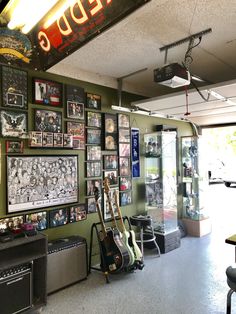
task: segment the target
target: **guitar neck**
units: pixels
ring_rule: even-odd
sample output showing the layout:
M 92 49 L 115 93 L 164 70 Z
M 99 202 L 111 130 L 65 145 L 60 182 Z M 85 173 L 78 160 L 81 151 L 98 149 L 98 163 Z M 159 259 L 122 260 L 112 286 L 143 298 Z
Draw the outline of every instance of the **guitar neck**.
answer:
M 99 217 L 99 218 L 101 225 L 101 229 L 104 237 L 108 236 L 107 235 L 106 228 L 103 218 L 101 209 L 99 201 L 100 201 L 100 197 L 94 199 L 96 199 L 96 205 Z
M 114 210 L 112 205 L 111 200 L 109 193 L 110 192 L 107 193 L 106 191 L 107 198 L 109 209 L 111 216 L 112 220 L 112 224 L 113 228 L 119 229 L 117 227 L 117 223 L 115 217 Z
M 116 191 L 115 192 L 115 204 L 117 208 L 118 216 L 120 219 L 121 230 L 122 232 L 126 231 L 125 225 L 123 221 L 121 210 L 118 203 L 118 193 L 120 192 Z

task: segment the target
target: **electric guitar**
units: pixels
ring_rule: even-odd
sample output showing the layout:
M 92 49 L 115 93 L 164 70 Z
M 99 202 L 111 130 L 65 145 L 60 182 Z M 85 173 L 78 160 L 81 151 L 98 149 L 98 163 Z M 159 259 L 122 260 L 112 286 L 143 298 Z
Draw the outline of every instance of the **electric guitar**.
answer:
M 122 230 L 122 233 L 125 243 L 128 243 L 127 246 L 132 249 L 131 250 L 133 258 L 133 265 L 135 262 L 135 266 L 140 269 L 142 269 L 144 265 L 143 264 L 143 256 L 139 247 L 136 242 L 136 239 L 134 231 L 132 230 L 127 231 L 123 222 L 121 210 L 118 203 L 118 199 L 117 192 L 119 191 L 116 191 L 115 196 L 115 203 L 117 207 L 118 214 L 120 218 Z
M 114 238 L 116 242 L 119 246 L 123 259 L 123 268 L 127 268 L 131 264 L 130 261 L 131 260 L 128 248 L 126 247 L 124 242 L 121 236 L 119 229 L 118 229 L 115 217 L 113 208 L 111 202 L 110 193 L 109 195 L 110 189 L 109 184 L 109 180 L 110 179 L 106 178 L 104 180 L 104 191 L 107 197 L 108 205 L 112 220 L 112 228 L 114 236 Z
M 106 229 L 102 214 L 100 206 L 100 199 L 101 199 L 99 190 L 96 186 L 94 189 L 94 193 L 96 202 L 96 205 L 101 225 L 101 230 L 99 234 L 102 259 L 101 257 L 101 265 L 104 270 L 109 272 L 110 273 L 115 273 L 123 269 L 123 263 L 124 265 L 122 253 L 119 247 L 119 243 L 117 244 L 116 236 L 111 228 Z

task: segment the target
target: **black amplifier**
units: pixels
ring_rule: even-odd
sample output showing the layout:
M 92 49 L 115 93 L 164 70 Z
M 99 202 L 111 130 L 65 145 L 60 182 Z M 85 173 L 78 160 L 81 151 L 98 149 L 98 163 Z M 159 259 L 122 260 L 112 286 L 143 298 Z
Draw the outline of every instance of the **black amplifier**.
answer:
M 47 294 L 51 293 L 84 279 L 87 278 L 87 244 L 85 239 L 79 236 L 72 236 L 55 240 L 48 243 L 48 251 L 47 278 Z

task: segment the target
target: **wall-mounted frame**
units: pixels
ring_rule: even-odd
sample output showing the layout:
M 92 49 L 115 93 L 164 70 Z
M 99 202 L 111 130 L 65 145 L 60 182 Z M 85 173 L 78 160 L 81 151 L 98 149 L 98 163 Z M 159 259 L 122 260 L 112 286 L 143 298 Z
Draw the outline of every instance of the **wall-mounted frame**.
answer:
M 140 132 L 138 128 L 132 128 L 131 131 L 131 144 L 132 150 L 131 148 L 132 155 L 131 153 L 132 167 L 132 177 L 135 178 L 140 177 L 140 136 Z
M 104 171 L 104 178 L 108 178 L 109 179 L 109 183 L 111 186 L 114 185 L 118 185 L 118 171 L 116 170 L 112 170 L 110 171 Z
M 101 177 L 102 173 L 101 167 L 101 163 L 100 161 L 98 162 L 99 161 L 93 162 L 89 161 L 87 162 L 86 163 L 86 176 L 87 178 L 94 177 Z
M 9 153 L 23 153 L 24 146 L 24 142 L 22 141 L 13 141 L 7 140 L 6 143 L 6 151 L 7 155 Z
M 121 128 L 130 128 L 130 119 L 129 115 L 123 114 L 119 113 L 121 114 L 118 114 L 118 127 Z
M 90 127 L 94 127 L 101 128 L 102 113 L 98 112 L 87 111 L 87 126 Z
M 0 122 L 1 120 L 0 127 L 0 132 L 3 137 L 20 137 L 27 132 L 28 128 L 27 127 L 27 113 L 19 111 L 7 110 L 0 110 Z
M 87 218 L 87 212 L 85 206 L 85 204 L 79 204 L 69 207 L 69 222 L 72 223 L 84 220 Z
M 54 142 L 53 141 L 53 133 L 51 132 L 43 132 L 42 135 L 42 139 L 43 147 L 53 147 Z
M 6 218 L 0 219 L 0 229 L 7 230 L 5 229 L 11 230 L 16 229 L 20 229 L 22 225 L 24 222 L 24 216 L 22 215 L 18 216 L 17 216 Z
M 72 119 L 84 120 L 85 113 L 84 112 L 84 105 L 83 103 L 79 103 L 74 101 L 67 101 L 67 118 Z
M 30 131 L 29 134 L 29 146 L 32 147 L 42 147 L 42 133 L 44 132 L 34 131 Z
M 99 129 L 95 129 L 87 128 L 86 131 L 87 131 L 86 140 L 87 144 L 90 144 L 101 145 L 101 130 Z
M 87 146 L 86 153 L 87 158 L 85 159 L 88 161 L 100 161 L 102 157 L 101 148 L 100 146 Z
M 42 208 L 78 202 L 78 155 L 64 155 L 48 156 L 44 155 L 30 156 L 17 156 L 7 156 L 7 210 L 9 214 L 32 209 Z
M 78 149 L 85 149 L 85 127 L 84 123 L 77 122 L 67 121 L 67 133 L 73 135 L 73 148 Z
M 85 103 L 85 93 L 83 88 L 78 86 L 70 85 L 67 84 L 65 87 L 66 95 L 66 102 L 69 101 L 74 101 L 78 103 Z
M 34 113 L 35 131 L 48 132 L 58 133 L 62 132 L 62 113 L 58 111 L 54 111 L 41 109 L 35 109 Z
M 95 213 L 97 212 L 97 208 L 96 201 L 95 197 L 89 197 L 91 198 L 87 198 L 86 201 L 87 213 L 90 214 Z
M 128 129 L 120 128 L 119 131 L 119 142 L 130 143 L 130 129 Z
M 121 176 L 119 179 L 119 187 L 120 191 L 124 191 L 131 190 L 132 188 L 132 181 L 131 177 L 129 177 Z
M 58 209 L 54 209 L 49 211 L 49 227 L 52 228 L 56 227 L 63 226 L 69 223 L 69 213 L 68 208 L 62 208 Z
M 56 147 L 63 147 L 63 133 L 54 133 L 53 136 L 53 146 Z
M 124 192 L 120 192 L 120 206 L 126 206 L 132 204 L 132 191 L 128 191 Z
M 106 133 L 117 133 L 117 118 L 115 114 L 104 113 L 105 134 Z
M 119 143 L 119 156 L 122 157 L 130 157 L 131 154 L 130 149 L 130 144 L 128 143 Z
M 87 108 L 92 109 L 101 110 L 101 96 L 99 95 L 94 94 L 90 93 L 87 93 L 86 96 L 87 102 L 86 100 L 87 106 Z
M 20 109 L 27 109 L 28 105 L 28 96 L 27 90 L 28 86 L 28 76 L 26 71 L 20 69 L 16 69 L 11 67 L 6 66 L 2 66 L 2 98 L 3 96 L 2 102 L 3 106 L 11 108 Z
M 48 228 L 48 222 L 47 211 L 44 211 L 40 212 L 36 212 L 28 214 L 25 215 L 25 222 L 28 223 L 32 223 L 35 228 L 35 229 L 39 231 L 44 230 Z
M 114 213 L 115 216 L 118 216 L 117 207 L 115 200 L 115 193 L 117 193 L 118 195 L 118 200 L 117 198 L 118 206 L 119 206 L 119 188 L 117 187 L 112 187 L 114 188 L 110 188 L 110 199 L 111 203 Z M 111 219 L 111 214 L 109 209 L 109 205 L 106 192 L 105 194 L 104 192 L 103 205 L 103 212 L 104 220 L 108 220 Z
M 99 194 L 101 194 L 102 186 L 102 180 L 96 179 L 92 180 L 87 180 L 86 183 L 86 195 L 89 196 L 94 196 L 95 194 L 95 188 L 97 188 L 99 192 Z
M 73 135 L 71 134 L 64 133 L 63 136 L 63 147 L 68 148 L 73 148 Z
M 116 155 L 105 155 L 103 156 L 104 166 L 104 170 L 113 170 L 118 169 L 118 156 Z
M 107 150 L 117 150 L 117 134 L 112 134 L 114 135 L 106 135 L 105 138 L 105 145 L 104 149 Z
M 126 157 L 120 157 L 119 160 L 119 172 L 120 176 L 130 176 L 131 174 L 130 162 L 130 158 Z
M 48 105 L 56 107 L 61 107 L 62 105 L 62 84 L 57 82 L 47 80 L 38 78 L 33 78 L 33 103 L 38 104 Z

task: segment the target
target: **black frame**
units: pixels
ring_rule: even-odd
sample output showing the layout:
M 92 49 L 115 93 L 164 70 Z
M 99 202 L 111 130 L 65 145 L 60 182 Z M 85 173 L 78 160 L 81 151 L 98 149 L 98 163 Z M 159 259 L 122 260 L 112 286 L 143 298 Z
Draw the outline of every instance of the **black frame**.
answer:
M 87 219 L 87 214 L 86 205 L 84 204 L 78 204 L 73 206 L 72 206 L 68 208 L 69 212 L 69 223 L 72 223 L 82 221 Z
M 83 88 L 78 86 L 67 84 L 65 86 L 65 94 L 66 102 L 69 101 L 74 101 L 78 103 L 85 103 L 85 93 Z
M 119 175 L 122 176 L 130 176 L 131 174 L 131 167 L 130 158 L 128 157 L 120 157 L 119 160 Z
M 70 119 L 83 120 L 83 122 L 85 118 L 85 114 L 84 103 L 75 102 L 75 101 L 68 100 L 66 104 L 66 110 L 67 118 Z
M 120 191 L 127 191 L 132 189 L 132 180 L 131 176 L 120 176 L 119 179 L 119 187 Z
M 85 125 L 83 122 L 71 121 L 67 121 L 66 124 L 67 133 L 73 135 L 73 148 L 78 149 L 85 149 Z
M 7 229 L 9 230 L 20 229 L 22 225 L 24 222 L 24 215 L 16 215 L 18 216 L 7 217 L 0 219 L 0 229 L 6 230 Z
M 13 154 L 14 153 L 23 153 L 24 147 L 24 142 L 21 140 L 7 140 L 6 143 L 6 151 L 7 155 L 9 153 Z
M 101 110 L 101 95 L 99 95 L 91 93 L 87 93 L 86 96 L 86 107 L 90 109 L 99 110 Z
M 87 161 L 86 164 L 86 177 L 89 178 L 98 178 L 102 176 L 102 166 L 100 161 Z M 94 166 L 94 170 L 91 170 L 91 167 Z
M 28 119 L 27 112 L 11 110 L 0 110 L 0 122 L 1 120 L 0 127 L 0 132 L 2 137 L 20 137 L 27 133 L 28 129 Z M 7 128 L 8 126 L 8 130 L 13 129 L 10 131 L 7 131 L 7 129 L 3 132 L 3 127 Z
M 40 78 L 33 78 L 33 103 L 38 104 L 56 107 L 62 107 L 63 103 L 63 97 L 62 90 L 63 92 L 63 87 L 62 83 L 57 82 Z M 46 91 L 41 88 L 41 90 L 38 89 L 40 89 L 39 84 L 41 84 Z M 58 97 L 58 101 L 56 101 L 57 96 Z M 51 94 L 53 93 L 53 90 L 55 94 Z M 39 98 L 39 94 L 41 94 L 40 96 Z M 52 98 L 53 95 L 53 100 Z
M 130 143 L 119 143 L 119 156 L 122 157 L 130 157 L 131 155 L 131 147 Z
M 63 226 L 68 224 L 69 222 L 69 213 L 68 208 L 61 208 L 57 209 L 54 209 L 49 211 L 49 228 L 53 228 Z M 57 217 L 61 218 L 59 219 L 55 218 Z
M 121 113 L 117 114 L 118 116 L 118 128 L 130 128 L 130 116 L 126 114 Z
M 120 192 L 120 206 L 127 206 L 131 204 L 132 204 L 132 191 L 125 191 L 123 192 L 124 191 Z
M 87 128 L 86 131 L 86 143 L 89 144 L 97 145 L 101 145 L 101 131 L 102 130 L 98 129 Z
M 100 161 L 102 157 L 102 153 L 101 148 L 100 146 L 96 146 L 92 145 L 90 146 L 86 146 L 86 160 L 89 161 Z
M 108 178 L 109 182 L 110 187 L 111 186 L 115 186 L 118 185 L 118 170 L 105 170 L 103 175 L 105 180 L 105 178 Z
M 86 123 L 88 127 L 92 127 L 101 128 L 102 122 L 102 113 L 100 112 L 87 111 L 86 116 Z
M 86 181 L 86 196 L 92 197 L 90 196 L 95 196 L 95 192 L 94 188 L 97 187 L 100 194 L 101 194 L 102 188 L 102 180 L 100 179 L 91 179 Z
M 60 111 L 56 111 L 44 109 L 34 109 L 34 130 L 37 131 L 46 132 L 61 133 L 62 131 L 62 112 Z M 50 123 L 52 119 L 53 123 Z M 44 112 L 44 116 L 42 115 Z M 46 116 L 47 118 L 44 117 Z
M 92 214 L 97 212 L 97 206 L 96 203 L 97 205 L 96 201 L 97 202 L 95 198 L 96 197 L 88 197 L 90 198 L 86 198 L 86 204 L 87 214 Z
M 111 155 L 103 155 L 103 158 L 104 170 L 114 170 L 118 169 L 118 156 L 113 154 Z
M 33 225 L 35 229 L 39 231 L 48 229 L 48 215 L 47 211 L 42 211 L 38 212 L 33 212 L 25 215 L 25 222 Z M 37 216 L 35 219 L 34 216 Z M 43 223 L 42 220 L 43 219 L 44 219 Z M 41 219 L 39 219 L 40 217 Z

